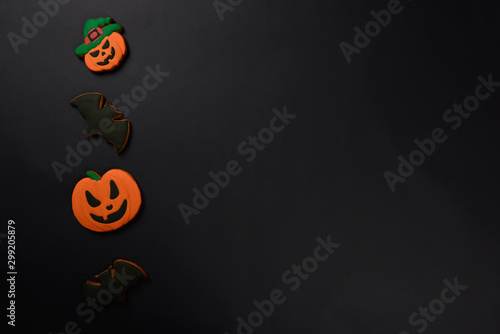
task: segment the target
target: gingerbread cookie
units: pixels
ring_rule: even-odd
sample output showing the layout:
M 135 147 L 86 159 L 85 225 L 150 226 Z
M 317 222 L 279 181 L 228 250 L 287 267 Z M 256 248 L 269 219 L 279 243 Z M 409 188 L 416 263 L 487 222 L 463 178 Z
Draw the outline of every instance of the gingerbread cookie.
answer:
M 119 169 L 112 169 L 105 173 L 102 177 L 92 171 L 87 172 L 87 177 L 79 181 L 75 187 L 72 196 L 72 203 L 73 213 L 81 225 L 95 232 L 106 232 L 118 229 L 132 220 L 138 212 L 142 202 L 141 193 L 139 188 L 134 178 L 126 171 Z
M 87 300 L 89 298 L 101 302 L 105 305 L 109 304 L 112 301 L 119 302 L 124 304 L 127 290 L 129 287 L 135 285 L 139 279 L 147 279 L 147 274 L 141 267 L 134 262 L 122 259 L 118 259 L 108 269 L 98 275 L 95 275 L 95 281 L 87 280 L 84 285 L 82 293 L 84 299 Z
M 94 72 L 109 71 L 117 67 L 123 59 L 127 51 L 126 42 L 120 33 L 123 29 L 121 25 L 114 23 L 110 17 L 87 20 L 84 27 L 84 42 L 75 49 L 75 54 L 79 57 L 83 57 L 87 67 Z
M 113 144 L 116 152 L 120 153 L 123 149 L 128 141 L 130 130 L 130 123 L 128 119 L 116 120 L 123 114 L 107 101 L 104 105 L 104 96 L 100 93 L 93 92 L 82 94 L 70 101 L 70 105 L 75 106 L 86 119 L 88 123 L 86 133 L 86 137 L 96 134 L 103 136 L 104 140 Z

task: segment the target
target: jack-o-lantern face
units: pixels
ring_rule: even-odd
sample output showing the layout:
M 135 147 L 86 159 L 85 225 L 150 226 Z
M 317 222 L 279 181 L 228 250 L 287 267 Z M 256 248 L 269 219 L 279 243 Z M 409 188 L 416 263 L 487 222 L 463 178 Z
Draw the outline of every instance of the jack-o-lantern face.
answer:
M 87 172 L 88 177 L 80 180 L 74 189 L 72 197 L 72 205 L 75 216 L 82 226 L 93 231 L 100 232 L 105 232 L 115 230 L 126 224 L 133 219 L 139 210 L 141 203 L 141 192 L 135 180 L 128 172 L 118 169 L 112 169 L 106 173 L 101 177 L 96 173 L 91 171 Z
M 113 32 L 112 34 L 104 38 L 98 46 L 92 49 L 85 55 L 84 59 L 85 63 L 89 69 L 96 72 L 103 71 L 107 71 L 117 67 L 122 60 L 126 52 L 126 43 L 121 34 L 117 32 Z

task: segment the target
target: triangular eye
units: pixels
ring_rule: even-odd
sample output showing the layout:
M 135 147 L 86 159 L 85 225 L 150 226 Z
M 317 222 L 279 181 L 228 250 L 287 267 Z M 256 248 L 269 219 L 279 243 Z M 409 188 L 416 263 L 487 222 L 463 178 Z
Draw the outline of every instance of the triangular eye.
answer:
M 89 53 L 92 57 L 97 57 L 98 56 L 100 51 L 99 50 Z
M 102 47 L 102 49 L 106 49 L 109 48 L 110 45 L 109 40 L 106 40 L 106 41 Z
M 114 199 L 119 196 L 119 191 L 114 181 L 112 179 L 110 182 L 110 199 Z
M 85 196 L 86 194 L 87 201 L 91 207 L 96 207 L 100 205 L 102 203 L 94 197 L 89 191 L 85 191 Z

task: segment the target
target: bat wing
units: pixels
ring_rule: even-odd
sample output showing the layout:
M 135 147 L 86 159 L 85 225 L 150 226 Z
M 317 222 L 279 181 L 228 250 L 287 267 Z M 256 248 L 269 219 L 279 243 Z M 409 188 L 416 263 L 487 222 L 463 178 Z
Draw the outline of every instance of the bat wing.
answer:
M 71 105 L 77 108 L 83 116 L 87 118 L 89 114 L 96 110 L 101 109 L 103 100 L 103 95 L 99 93 L 85 93 L 87 94 L 82 94 L 76 97 L 70 101 L 70 105 Z
M 83 288 L 82 295 L 83 299 L 86 300 L 89 298 L 93 299 L 97 298 L 97 294 L 102 290 L 102 286 L 101 283 L 90 281 L 86 281 Z
M 117 272 L 121 275 L 123 280 L 124 278 L 127 282 L 124 289 L 122 294 L 115 296 L 115 300 L 122 303 L 126 303 L 125 302 L 126 293 L 129 287 L 135 285 L 139 279 L 147 279 L 148 275 L 140 266 L 133 262 L 127 260 L 119 259 L 114 262 L 115 277 Z
M 102 131 L 101 133 L 105 141 L 112 143 L 117 153 L 120 153 L 125 146 L 128 140 L 130 128 L 130 124 L 128 120 L 124 119 L 125 120 L 112 120 L 110 124 L 109 131 Z
M 140 266 L 133 262 L 127 260 L 119 259 L 114 262 L 114 267 L 116 272 L 117 271 L 121 274 L 123 270 L 128 275 L 134 276 L 136 278 L 132 285 L 134 285 L 140 277 L 141 278 L 145 279 L 148 277 L 146 272 Z

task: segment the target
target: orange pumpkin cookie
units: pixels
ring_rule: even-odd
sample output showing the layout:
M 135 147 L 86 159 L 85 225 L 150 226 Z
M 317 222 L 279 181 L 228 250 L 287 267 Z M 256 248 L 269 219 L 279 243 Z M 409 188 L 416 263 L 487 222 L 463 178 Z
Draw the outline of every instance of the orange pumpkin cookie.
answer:
M 133 219 L 138 212 L 142 202 L 140 190 L 134 178 L 126 171 L 119 169 L 112 169 L 105 173 L 102 177 L 92 171 L 87 172 L 87 177 L 79 181 L 75 187 L 72 196 L 72 206 L 74 214 L 81 225 L 93 231 L 100 232 L 106 232 L 118 229 Z
M 110 17 L 87 20 L 84 27 L 84 43 L 76 48 L 75 53 L 78 57 L 83 57 L 86 65 L 91 70 L 95 72 L 106 71 L 112 70 L 120 64 L 127 51 L 126 43 L 120 32 L 123 30 L 121 25 L 114 23 Z

